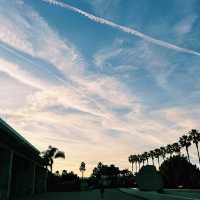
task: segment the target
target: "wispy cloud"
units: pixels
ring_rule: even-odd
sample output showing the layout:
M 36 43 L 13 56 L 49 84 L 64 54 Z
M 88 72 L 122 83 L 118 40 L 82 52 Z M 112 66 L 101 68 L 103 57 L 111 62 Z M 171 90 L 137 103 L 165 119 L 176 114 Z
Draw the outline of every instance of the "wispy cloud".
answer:
M 94 11 L 97 15 L 102 16 L 106 18 L 112 19 L 116 19 L 120 18 L 119 12 L 118 12 L 120 7 L 122 6 L 120 4 L 121 0 L 114 0 L 116 1 L 110 0 L 97 0 L 89 1 L 91 0 L 86 0 L 92 7 Z M 99 9 L 100 8 L 102 9 Z
M 168 85 L 168 76 L 173 70 L 169 67 L 171 63 L 166 58 L 150 48 L 146 42 L 141 41 L 127 48 L 123 47 L 123 40 L 119 45 L 99 50 L 94 56 L 93 68 L 102 67 L 102 73 L 91 71 L 86 67 L 84 58 L 73 44 L 59 35 L 36 10 L 27 5 L 25 1 L 10 1 L 2 0 L 0 8 L 0 19 L 1 25 L 0 30 L 0 83 L 0 101 L 1 115 L 15 128 L 42 151 L 50 144 L 54 145 L 66 152 L 68 158 L 64 161 L 55 161 L 55 168 L 61 169 L 65 168 L 78 172 L 80 161 L 85 160 L 87 164 L 87 173 L 89 174 L 97 161 L 112 162 L 124 168 L 130 166 L 126 158 L 131 152 L 139 153 L 144 150 L 148 150 L 157 146 L 175 141 L 182 133 L 192 127 L 198 129 L 199 110 L 183 108 L 174 108 L 170 107 L 149 109 L 142 98 L 134 92 L 137 86 L 133 84 L 127 85 L 126 81 L 135 80 L 135 77 L 127 77 L 125 81 L 121 79 L 125 69 L 127 74 L 134 68 L 137 72 L 142 67 L 162 86 Z M 130 30 L 97 17 L 80 12 L 87 17 L 126 32 Z M 103 72 L 106 67 L 111 69 L 111 75 Z M 119 71 L 120 77 L 115 75 L 112 70 Z M 109 61 L 119 58 L 117 64 Z M 112 157 L 117 154 L 118 159 Z M 146 90 L 150 90 L 146 85 Z M 151 95 L 146 98 L 148 100 Z
M 159 89 L 162 93 L 159 94 L 160 97 L 164 94 L 168 96 L 168 101 L 172 100 L 173 101 L 177 100 L 182 99 L 182 102 L 187 99 L 189 100 L 194 90 L 198 90 L 199 86 L 199 81 L 198 77 L 200 73 L 198 66 L 199 66 L 200 61 L 197 57 L 191 59 L 191 55 L 174 55 L 173 53 L 166 51 L 160 51 L 160 47 L 153 47 L 144 41 L 140 41 L 132 43 L 130 40 L 126 40 L 120 39 L 123 40 L 119 43 L 117 39 L 111 45 L 107 45 L 103 48 L 95 53 L 93 61 L 96 66 L 100 68 L 101 73 L 110 74 L 122 78 L 124 77 L 123 81 L 128 82 L 131 81 L 137 84 L 140 80 L 140 83 L 148 80 L 155 86 L 149 89 L 153 94 L 158 93 Z M 184 91 L 180 88 L 184 85 Z M 135 91 L 135 87 L 133 85 L 132 90 Z M 137 87 L 142 90 L 140 86 L 141 84 Z M 130 44 L 127 46 L 126 44 Z
M 34 79 L 34 77 L 31 77 L 30 73 L 29 73 L 25 70 L 21 69 L 21 67 L 16 64 L 13 63 L 5 60 L 4 59 L 0 59 L 0 71 L 8 74 L 15 79 L 19 80 L 23 83 L 35 88 L 40 89 L 44 89 L 44 84 L 41 84 L 41 82 L 43 82 L 38 79 Z
M 66 49 L 67 44 L 62 43 L 65 47 L 58 45 L 57 50 L 63 53 L 54 55 L 50 49 L 51 45 L 46 46 L 45 49 L 41 48 L 42 40 L 52 40 L 56 43 L 61 45 L 62 40 L 49 26 L 41 28 L 39 30 L 48 29 L 44 39 L 41 32 L 37 33 L 38 40 L 40 40 L 41 44 L 31 38 L 33 32 L 25 30 L 27 26 L 34 26 L 33 19 L 25 21 L 29 15 L 29 11 L 33 12 L 40 20 L 36 23 L 47 23 L 35 11 L 30 8 L 21 13 L 21 5 L 24 9 L 25 4 L 15 5 L 13 2 L 13 13 L 21 19 L 20 21 L 9 21 L 11 26 L 4 25 L 4 32 L 10 33 L 1 37 L 2 44 L 0 49 L 11 54 L 10 58 L 1 55 L 1 72 L 5 73 L 14 79 L 26 84 L 26 86 L 35 89 L 32 94 L 23 93 L 24 103 L 18 107 L 8 106 L 1 110 L 1 116 L 5 117 L 11 125 L 20 132 L 41 150 L 42 150 L 52 143 L 58 147 L 66 151 L 70 158 L 67 162 L 57 163 L 55 164 L 61 168 L 68 166 L 72 166 L 75 171 L 79 161 L 83 158 L 91 160 L 98 162 L 100 160 L 105 161 L 112 160 L 113 152 L 117 151 L 123 158 L 123 165 L 126 166 L 126 154 L 131 151 L 132 146 L 125 147 L 127 139 L 123 139 L 124 145 L 120 146 L 121 140 L 114 137 L 116 132 L 125 129 L 118 126 L 113 128 L 105 122 L 109 119 L 112 120 L 117 113 L 113 112 L 121 108 L 127 109 L 127 107 L 136 110 L 140 109 L 136 98 L 128 93 L 121 83 L 117 79 L 106 76 L 97 76 L 92 74 L 88 75 L 85 70 L 83 75 L 79 72 L 75 73 L 77 68 L 83 69 L 79 54 L 75 57 L 74 63 L 80 63 L 80 65 L 73 64 L 74 68 L 67 68 L 69 63 L 65 54 L 69 53 Z M 64 78 L 72 80 L 68 82 L 60 82 L 60 84 L 53 83 L 49 75 L 40 77 L 38 73 L 35 72 L 38 67 L 38 59 L 42 59 L 43 64 L 48 64 L 48 60 L 55 68 L 57 67 L 64 74 Z M 111 150 L 106 160 L 101 152 L 107 151 Z M 13 30 L 14 24 L 18 24 L 20 32 Z M 17 95 L 15 101 L 9 100 L 12 105 L 20 99 Z M 10 13 L 2 13 L 2 18 L 6 18 Z M 90 151 L 85 151 L 86 148 L 93 149 L 93 153 Z M 32 31 L 36 31 L 38 28 L 36 24 Z M 12 89 L 7 88 L 7 93 L 11 93 Z M 23 88 L 20 84 L 17 89 L 22 90 Z M 47 69 L 41 69 L 41 75 Z M 48 69 L 49 73 L 53 72 L 50 67 Z M 55 57 L 60 60 L 50 60 Z M 26 21 L 26 25 L 26 26 L 21 22 Z M 49 35 L 48 30 L 53 32 Z M 122 134 L 117 133 L 123 138 Z M 62 60 L 63 64 L 59 65 Z M 23 45 L 19 44 L 23 41 Z M 110 146 L 112 144 L 112 152 Z M 88 173 L 91 173 L 89 168 Z M 96 155 L 99 155 L 97 159 Z
M 55 30 L 53 30 L 43 18 L 35 11 L 29 6 L 23 2 L 17 1 L 9 1 L 2 0 L 0 10 L 0 21 L 1 25 L 0 30 L 0 39 L 3 43 L 8 44 L 7 48 L 11 47 L 32 56 L 32 58 L 45 60 L 46 62 L 50 63 L 60 70 L 64 73 L 73 75 L 73 73 L 81 73 L 81 71 L 84 67 L 84 63 L 80 54 L 75 47 L 66 40 L 64 41 Z M 81 67 L 76 68 L 77 65 Z M 12 14 L 15 13 L 15 15 Z
M 60 2 L 55 0 L 41 0 L 43 1 L 53 5 L 59 6 L 70 10 L 84 16 L 93 21 L 97 23 L 107 25 L 111 27 L 115 28 L 126 33 L 136 36 L 143 39 L 144 40 L 159 46 L 174 50 L 181 52 L 190 54 L 198 56 L 200 56 L 200 53 L 196 51 L 180 47 L 170 43 L 166 42 L 165 41 L 156 39 L 147 35 L 132 28 L 131 28 L 117 24 L 113 22 L 100 17 L 98 17 L 82 10 L 65 3 Z
M 188 16 L 184 18 L 178 23 L 174 26 L 174 30 L 177 34 L 182 35 L 182 34 L 186 34 L 190 33 L 190 32 L 192 29 L 194 24 L 198 17 L 197 15 L 192 15 Z

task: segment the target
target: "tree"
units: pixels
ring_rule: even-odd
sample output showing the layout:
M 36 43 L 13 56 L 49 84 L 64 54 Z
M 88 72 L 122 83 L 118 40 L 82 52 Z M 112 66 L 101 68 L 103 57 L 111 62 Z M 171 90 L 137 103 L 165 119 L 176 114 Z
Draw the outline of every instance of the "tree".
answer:
M 163 177 L 164 181 L 165 187 L 175 188 L 179 186 L 188 187 L 199 187 L 200 185 L 200 172 L 198 168 L 194 165 L 191 164 L 187 159 L 188 158 L 181 156 L 177 155 L 167 159 L 161 164 L 160 168 L 160 172 Z
M 47 150 L 41 153 L 42 158 L 44 166 L 45 166 L 47 169 L 49 165 L 51 173 L 52 171 L 52 170 L 54 159 L 58 158 L 62 158 L 65 159 L 65 153 L 59 150 L 57 150 L 59 149 L 51 146 L 49 146 Z
M 189 153 L 188 150 L 189 146 L 191 146 L 190 138 L 186 135 L 183 135 L 183 136 L 179 138 L 179 142 L 182 148 L 185 147 L 187 155 L 188 161 L 190 161 Z
M 67 174 L 67 170 L 63 170 L 62 172 L 62 176 L 66 176 Z
M 112 165 L 108 166 L 107 170 L 108 174 L 106 175 L 115 177 L 120 174 L 120 171 L 118 167 L 117 168 L 114 164 L 110 164 Z
M 57 176 L 60 176 L 60 174 L 58 170 L 55 172 L 56 177 Z
M 175 142 L 177 143 L 173 143 L 172 146 L 173 152 L 174 152 L 180 156 L 181 151 L 181 147 L 180 147 L 179 143 Z
M 144 152 L 143 154 L 144 158 L 147 162 L 147 164 L 149 164 L 148 160 L 150 156 L 151 155 L 147 152 Z
M 171 158 L 172 156 L 172 155 L 174 152 L 173 146 L 170 144 L 169 143 L 166 147 L 166 151 L 170 156 Z
M 134 159 L 134 155 L 130 155 L 128 158 L 129 163 L 131 163 L 132 172 L 133 174 L 133 165 L 135 161 Z
M 136 174 L 137 172 L 137 167 L 138 159 L 137 155 L 133 155 L 133 161 L 134 159 Z
M 166 149 L 165 147 L 160 147 L 161 156 L 162 156 L 164 162 L 166 156 L 166 152 L 167 154 Z
M 120 170 L 120 175 L 123 176 L 127 176 L 132 177 L 133 176 L 131 172 L 127 169 L 122 169 L 124 170 Z
M 79 169 L 82 174 L 82 178 L 83 180 L 84 173 L 86 170 L 86 166 L 85 162 L 81 162 L 80 168 Z
M 110 166 L 102 164 L 103 163 L 99 163 L 97 166 L 97 167 L 94 168 L 91 176 L 95 178 L 98 178 L 99 179 L 102 175 L 110 177 L 115 177 L 120 174 L 120 172 L 119 168 L 112 164 Z
M 49 192 L 60 192 L 75 191 L 79 191 L 80 189 L 80 180 L 78 176 L 72 172 L 72 171 L 68 173 L 67 170 L 63 170 L 59 175 L 58 171 L 53 174 L 54 173 L 49 173 L 49 175 L 47 181 L 47 188 Z
M 91 176 L 91 177 L 98 178 L 98 180 L 101 176 L 103 171 L 103 166 L 105 166 L 101 163 L 103 162 L 99 162 L 95 168 L 94 168 L 92 173 Z
M 141 159 L 141 155 L 139 153 L 137 156 L 137 160 L 139 168 L 140 171 L 140 165 L 142 161 Z
M 199 162 L 200 165 L 200 160 L 199 149 L 198 144 L 200 140 L 200 131 L 199 133 L 196 129 L 192 129 L 189 133 L 189 140 L 193 142 L 193 144 L 195 144 L 197 151 Z
M 161 152 L 159 148 L 156 148 L 154 151 L 154 155 L 156 159 L 157 157 L 158 164 L 158 168 L 160 166 L 160 162 L 159 159 L 161 155 Z
M 144 163 L 146 159 L 144 153 L 140 155 L 140 157 L 143 167 L 144 165 Z
M 152 150 L 148 153 L 150 153 L 150 157 L 152 158 L 152 163 L 154 166 L 154 151 Z

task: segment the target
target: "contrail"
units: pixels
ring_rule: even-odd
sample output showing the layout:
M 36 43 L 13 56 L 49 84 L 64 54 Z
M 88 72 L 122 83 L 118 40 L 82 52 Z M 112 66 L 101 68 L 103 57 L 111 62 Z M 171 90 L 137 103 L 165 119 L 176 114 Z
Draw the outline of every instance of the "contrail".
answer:
M 124 32 L 138 37 L 153 44 L 166 48 L 189 54 L 200 56 L 200 52 L 195 51 L 190 49 L 180 47 L 170 43 L 154 38 L 136 30 L 135 29 L 124 26 L 118 24 L 100 17 L 98 17 L 94 15 L 77 8 L 65 3 L 57 1 L 58 0 L 41 0 L 52 5 L 59 6 L 66 9 L 70 10 L 83 16 L 97 23 L 106 25 L 114 28 Z

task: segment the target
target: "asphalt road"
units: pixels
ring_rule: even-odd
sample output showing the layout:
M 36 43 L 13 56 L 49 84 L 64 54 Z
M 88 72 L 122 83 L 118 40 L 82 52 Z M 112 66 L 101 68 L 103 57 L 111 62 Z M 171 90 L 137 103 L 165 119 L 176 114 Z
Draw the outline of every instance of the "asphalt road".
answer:
M 16 199 L 19 200 L 101 200 L 100 194 L 99 190 L 92 190 L 94 191 L 78 192 L 59 193 L 49 193 L 38 195 L 28 198 L 27 197 L 23 199 Z M 112 189 L 106 189 L 105 192 L 103 200 L 142 200 L 127 194 L 123 193 L 118 190 Z
M 116 189 L 106 189 L 105 192 L 104 197 L 102 200 L 200 200 L 200 194 L 199 192 L 191 191 L 180 192 L 175 190 L 172 191 L 170 190 L 166 192 L 168 193 L 162 194 L 155 192 L 143 192 L 133 189 L 119 189 L 122 191 L 120 191 Z M 101 200 L 100 194 L 99 190 L 91 190 L 93 191 L 78 192 L 48 193 L 33 196 L 28 198 L 28 197 L 17 199 L 18 200 Z

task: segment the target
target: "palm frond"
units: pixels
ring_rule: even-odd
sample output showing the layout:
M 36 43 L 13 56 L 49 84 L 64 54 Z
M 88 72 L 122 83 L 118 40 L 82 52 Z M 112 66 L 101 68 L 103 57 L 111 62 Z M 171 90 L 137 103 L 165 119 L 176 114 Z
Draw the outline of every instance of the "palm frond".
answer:
M 65 153 L 62 151 L 57 151 L 55 155 L 55 158 L 61 158 L 65 159 Z

